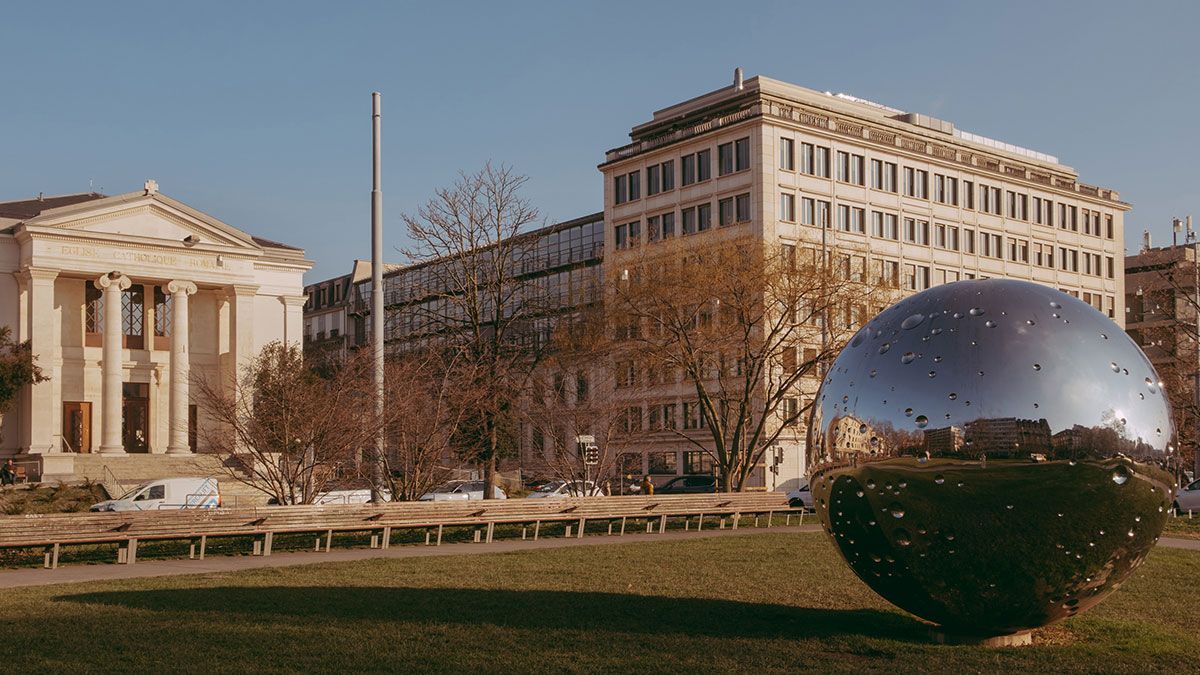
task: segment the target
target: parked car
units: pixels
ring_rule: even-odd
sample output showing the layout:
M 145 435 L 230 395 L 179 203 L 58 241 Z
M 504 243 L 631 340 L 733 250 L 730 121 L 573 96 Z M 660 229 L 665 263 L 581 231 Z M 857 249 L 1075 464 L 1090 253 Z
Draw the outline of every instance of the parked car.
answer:
M 805 483 L 797 489 L 787 494 L 789 501 L 789 506 L 793 508 L 804 508 L 808 510 L 813 510 L 813 501 L 811 491 L 808 483 Z
M 1188 484 L 1177 492 L 1174 503 L 1174 507 L 1177 514 L 1183 514 L 1190 511 L 1195 512 L 1200 512 L 1200 480 L 1196 480 Z
M 674 478 L 661 486 L 655 488 L 655 494 L 680 494 L 713 493 L 718 492 L 718 481 L 715 476 L 707 475 L 687 475 Z
M 553 480 L 527 496 L 531 498 L 541 498 L 560 499 L 569 497 L 590 496 L 605 496 L 603 489 L 593 481 L 573 481 Z
M 423 495 L 419 499 L 423 501 L 448 501 L 471 500 L 482 500 L 484 495 L 485 481 L 452 480 Z M 507 499 L 507 494 L 500 486 L 494 486 L 493 499 Z
M 205 508 L 218 508 L 221 503 L 218 480 L 211 478 L 184 477 L 161 479 L 142 483 L 117 499 L 103 501 L 91 506 L 90 512 L 155 510 Z
M 357 504 L 368 503 L 371 498 L 371 493 L 370 489 L 344 489 L 342 490 L 332 490 L 318 494 L 312 502 L 315 505 L 338 504 Z M 384 489 L 381 493 L 381 498 L 386 501 L 390 501 L 391 497 L 391 493 Z

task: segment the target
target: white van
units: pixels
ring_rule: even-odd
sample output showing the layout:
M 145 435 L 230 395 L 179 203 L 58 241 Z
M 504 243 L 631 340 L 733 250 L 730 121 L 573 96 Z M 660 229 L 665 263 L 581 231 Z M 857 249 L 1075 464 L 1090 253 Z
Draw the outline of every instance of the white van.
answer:
M 218 481 L 213 478 L 166 478 L 147 482 L 137 486 L 118 499 L 104 501 L 90 506 L 90 512 L 116 511 L 161 510 L 207 508 L 218 508 L 221 504 Z

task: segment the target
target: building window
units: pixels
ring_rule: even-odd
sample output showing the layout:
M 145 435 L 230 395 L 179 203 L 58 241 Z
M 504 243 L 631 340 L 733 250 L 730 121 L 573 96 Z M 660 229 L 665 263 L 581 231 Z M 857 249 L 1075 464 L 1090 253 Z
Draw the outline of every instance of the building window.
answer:
M 661 188 L 661 182 L 660 175 L 661 166 L 656 164 L 646 167 L 647 185 L 647 195 L 652 196 L 659 193 Z
M 684 186 L 690 185 L 696 182 L 696 161 L 694 153 L 682 157 L 682 173 L 681 184 Z
M 614 200 L 616 204 L 622 204 L 628 201 L 627 186 L 626 175 L 624 174 L 614 177 Z M 318 290 L 318 306 L 322 305 L 322 299 L 323 293 Z
M 733 142 L 718 145 L 718 175 L 723 176 L 734 172 Z
M 618 225 L 614 227 L 615 237 L 615 248 L 618 250 L 624 249 L 628 247 L 628 240 L 627 225 Z
M 663 192 L 669 191 L 674 189 L 675 179 L 674 160 L 667 160 L 661 164 L 661 183 Z
M 802 143 L 801 148 L 801 172 L 825 178 L 830 178 L 829 153 L 829 148 L 806 143 Z
M 885 162 L 881 160 L 872 160 L 871 164 L 872 172 L 872 181 L 871 188 L 893 193 L 897 192 L 897 164 L 890 162 Z
M 713 471 L 713 463 L 712 458 L 707 451 L 684 451 L 684 474 L 711 474 Z
M 795 143 L 793 139 L 789 138 L 780 138 L 779 167 L 784 170 L 791 171 L 795 171 L 795 155 L 794 151 Z
M 922 245 L 929 245 L 929 225 L 928 221 L 918 220 L 910 218 L 904 218 L 905 234 L 905 241 Z
M 710 228 L 712 219 L 711 218 L 711 204 L 707 202 L 697 205 L 697 231 L 704 231 Z
M 975 234 L 975 230 L 971 228 L 963 228 L 963 252 L 974 255 L 976 251 Z M 964 196 L 967 194 L 965 191 Z
M 635 200 L 640 199 L 640 171 L 635 171 L 628 174 L 628 182 L 629 200 Z
M 629 247 L 640 245 L 640 221 L 634 221 L 628 224 Z
M 122 322 L 123 334 L 127 336 L 144 336 L 144 287 L 140 285 L 135 285 L 122 292 Z
M 666 239 L 674 236 L 675 232 L 675 213 L 673 211 L 662 214 L 661 219 L 661 226 L 662 238 Z
M 790 193 L 782 193 L 780 197 L 779 219 L 783 221 L 790 222 L 795 222 L 795 195 Z M 806 199 L 805 201 L 810 204 L 812 200 Z
M 658 451 L 647 453 L 648 469 L 648 473 L 661 475 L 664 474 L 673 475 L 677 473 L 677 453 L 674 451 L 665 452 Z
M 85 282 L 85 331 L 88 333 L 103 333 L 104 305 L 101 290 L 96 288 L 91 282 Z
M 747 137 L 735 141 L 735 171 L 742 171 L 750 168 L 750 139 Z
M 836 156 L 837 158 L 837 179 L 840 181 L 857 185 L 865 185 L 864 168 L 864 157 L 861 155 L 838 151 Z
M 964 180 L 962 186 L 962 207 L 968 209 L 975 210 L 975 200 L 974 183 L 971 181 Z
M 627 433 L 637 433 L 642 431 L 642 418 L 640 405 L 627 408 L 624 412 L 622 422 L 623 431 Z
M 751 219 L 750 196 L 749 192 L 735 196 L 735 210 L 737 222 L 749 222 Z
M 718 213 L 719 225 L 723 227 L 735 223 L 734 204 L 734 199 L 731 197 L 718 200 Z
M 697 183 L 711 179 L 711 150 L 706 149 L 696 153 L 696 163 Z
M 653 242 L 658 240 L 660 236 L 660 216 L 647 216 L 647 242 Z
M 924 199 L 928 199 L 928 172 L 923 170 L 918 170 L 911 167 L 904 167 L 904 173 L 905 183 L 904 187 L 906 196 Z
M 164 293 L 161 287 L 156 286 L 154 289 L 154 301 L 155 335 L 161 337 L 171 335 L 172 323 L 172 313 L 173 297 Z
M 799 424 L 799 399 L 794 397 L 788 397 L 783 399 L 780 411 L 784 426 L 791 427 Z
M 689 235 L 696 232 L 696 207 L 689 207 L 681 210 L 682 216 L 682 235 Z

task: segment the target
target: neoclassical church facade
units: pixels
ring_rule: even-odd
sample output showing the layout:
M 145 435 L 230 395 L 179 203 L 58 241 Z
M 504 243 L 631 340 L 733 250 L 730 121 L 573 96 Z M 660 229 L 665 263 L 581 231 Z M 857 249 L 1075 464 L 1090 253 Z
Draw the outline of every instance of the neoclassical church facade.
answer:
M 143 190 L 114 196 L 86 193 L 0 203 L 0 321 L 18 341 L 28 341 L 48 381 L 28 387 L 0 422 L 0 458 L 14 456 L 41 477 L 70 476 L 74 456 L 91 453 L 117 456 L 134 453 L 183 455 L 200 451 L 197 429 L 208 423 L 198 411 L 190 391 L 196 378 L 219 378 L 232 384 L 239 369 L 270 341 L 302 342 L 303 275 L 311 266 L 301 249 L 255 237 L 159 192 L 155 181 L 147 181 Z

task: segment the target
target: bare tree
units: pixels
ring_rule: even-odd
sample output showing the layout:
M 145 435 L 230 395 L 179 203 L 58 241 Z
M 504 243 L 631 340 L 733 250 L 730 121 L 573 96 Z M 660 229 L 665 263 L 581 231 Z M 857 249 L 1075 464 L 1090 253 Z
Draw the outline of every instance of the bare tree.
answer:
M 299 347 L 273 341 L 237 374 L 238 387 L 230 387 L 219 378 L 196 378 L 193 391 L 200 411 L 216 423 L 205 427 L 201 441 L 208 451 L 223 457 L 229 477 L 257 489 L 281 504 L 309 504 L 345 471 L 353 470 L 360 449 L 369 446 L 374 436 L 374 417 L 366 384 L 370 382 L 368 358 L 356 357 L 335 368 L 318 371 L 306 364 Z
M 450 354 L 458 387 L 473 403 L 466 418 L 459 421 L 453 443 L 462 454 L 483 467 L 486 481 L 485 498 L 493 497 L 497 460 L 514 452 L 517 445 L 517 398 L 535 369 L 546 336 L 538 334 L 541 296 L 520 268 L 523 249 L 519 233 L 538 218 L 538 211 L 520 193 L 527 179 L 506 167 L 488 165 L 474 174 L 463 173 L 451 187 L 441 189 L 414 215 L 404 215 L 413 246 L 403 252 L 413 261 L 429 263 L 409 276 L 414 279 L 410 305 L 404 309 L 412 314 L 419 325 L 416 338 L 435 341 L 438 349 Z
M 635 377 L 682 383 L 692 399 L 683 402 L 683 429 L 673 429 L 676 435 L 711 456 L 723 490 L 742 490 L 767 449 L 806 420 L 812 401 L 803 395 L 816 389 L 823 365 L 829 363 L 861 323 L 887 301 L 878 284 L 853 257 L 831 261 L 816 250 L 765 244 L 744 237 L 697 245 L 689 241 L 671 240 L 646 248 L 646 255 L 621 269 L 612 269 L 611 320 L 614 337 L 626 346 L 626 369 Z
M 551 475 L 569 483 L 591 480 L 603 489 L 608 479 L 619 478 L 618 457 L 633 439 L 627 414 L 628 402 L 617 390 L 611 365 L 614 346 L 607 334 L 602 312 L 597 308 L 588 308 L 558 323 L 549 349 L 521 407 L 524 422 L 530 430 L 535 451 L 540 451 L 540 464 Z M 587 465 L 575 442 L 579 436 L 593 436 L 597 450 L 595 465 Z
M 416 500 L 449 478 L 451 470 L 447 465 L 452 449 L 451 441 L 469 408 L 454 396 L 455 381 L 453 376 L 462 373 L 427 354 L 421 356 L 404 354 L 387 363 L 385 380 L 387 405 L 386 416 L 388 447 L 383 459 L 385 479 L 393 501 L 407 501 Z

